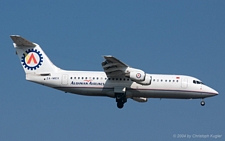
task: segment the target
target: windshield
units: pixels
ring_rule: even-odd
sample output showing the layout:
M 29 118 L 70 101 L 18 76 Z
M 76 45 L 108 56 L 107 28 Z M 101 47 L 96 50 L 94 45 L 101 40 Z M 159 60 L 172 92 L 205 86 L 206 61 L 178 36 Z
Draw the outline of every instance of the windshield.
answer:
M 193 83 L 196 84 L 205 84 L 202 82 L 197 80 L 193 80 Z

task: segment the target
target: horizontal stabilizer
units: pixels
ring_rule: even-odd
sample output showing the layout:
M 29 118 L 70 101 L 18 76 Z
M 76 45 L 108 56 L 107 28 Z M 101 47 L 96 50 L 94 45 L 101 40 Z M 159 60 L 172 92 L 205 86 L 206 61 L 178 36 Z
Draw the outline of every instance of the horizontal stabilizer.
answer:
M 12 35 L 10 36 L 13 41 L 16 45 L 16 46 L 23 47 L 33 47 L 37 46 L 33 43 L 25 39 L 18 35 Z

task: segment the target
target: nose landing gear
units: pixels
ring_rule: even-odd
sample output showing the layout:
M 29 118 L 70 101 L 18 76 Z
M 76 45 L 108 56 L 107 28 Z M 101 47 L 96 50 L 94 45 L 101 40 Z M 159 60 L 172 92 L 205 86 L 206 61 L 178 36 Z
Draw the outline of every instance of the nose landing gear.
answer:
M 205 105 L 205 101 L 203 100 L 200 102 L 201 106 L 204 106 Z

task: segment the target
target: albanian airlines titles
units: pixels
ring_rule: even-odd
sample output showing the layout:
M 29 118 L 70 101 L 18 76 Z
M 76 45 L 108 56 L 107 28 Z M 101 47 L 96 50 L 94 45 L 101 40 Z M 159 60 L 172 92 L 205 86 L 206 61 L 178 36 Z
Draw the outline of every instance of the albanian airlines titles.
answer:
M 97 82 L 76 82 L 72 81 L 71 84 L 72 85 L 105 85 L 105 83 Z

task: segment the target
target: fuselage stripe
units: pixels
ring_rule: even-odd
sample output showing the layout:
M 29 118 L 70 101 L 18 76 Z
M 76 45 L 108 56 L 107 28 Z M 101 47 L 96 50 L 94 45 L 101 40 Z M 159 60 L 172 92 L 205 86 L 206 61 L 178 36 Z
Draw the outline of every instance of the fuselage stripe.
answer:
M 157 92 L 158 90 L 158 92 L 162 91 L 177 92 L 194 92 L 204 94 L 217 95 L 217 93 L 212 93 L 201 91 L 194 91 L 180 90 L 165 89 L 137 89 L 127 88 L 127 90 L 131 90 L 144 91 L 153 91 Z M 80 88 L 89 89 L 87 88 L 94 89 L 102 89 L 100 90 L 105 89 L 112 89 L 113 91 L 114 87 L 52 87 L 57 89 L 64 88 L 69 88 L 67 89 L 72 88 Z

